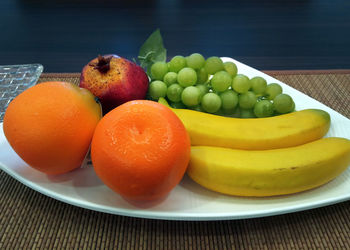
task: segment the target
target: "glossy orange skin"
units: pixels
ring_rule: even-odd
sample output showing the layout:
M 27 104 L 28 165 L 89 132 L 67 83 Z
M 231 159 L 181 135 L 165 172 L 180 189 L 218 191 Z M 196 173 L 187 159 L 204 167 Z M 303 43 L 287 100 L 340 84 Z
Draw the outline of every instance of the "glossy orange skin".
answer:
M 163 198 L 179 183 L 185 173 L 190 157 L 190 140 L 186 130 L 179 118 L 168 108 L 163 105 L 156 102 L 141 100 L 128 102 L 116 108 L 104 116 L 97 127 L 92 141 L 91 150 L 91 156 L 94 168 L 97 174 L 106 185 L 126 199 L 130 201 L 152 201 Z
M 98 62 L 98 58 L 96 58 L 91 61 L 83 68 L 80 79 L 80 87 L 90 90 L 101 102 L 104 113 L 106 113 L 116 107 L 128 101 L 132 100 L 145 99 L 149 83 L 148 76 L 140 66 L 124 58 L 114 55 L 107 55 L 105 57 L 112 56 L 112 60 L 110 62 L 110 70 L 105 73 L 102 73 L 97 69 L 92 66 Z
M 101 107 L 95 100 L 93 95 L 87 89 L 82 89 L 73 84 L 65 82 L 44 82 L 36 85 L 23 92 L 14 99 L 9 105 L 5 113 L 3 127 L 5 136 L 13 149 L 24 161 L 32 167 L 44 173 L 54 175 L 68 172 L 80 166 L 88 151 L 95 128 L 101 117 Z

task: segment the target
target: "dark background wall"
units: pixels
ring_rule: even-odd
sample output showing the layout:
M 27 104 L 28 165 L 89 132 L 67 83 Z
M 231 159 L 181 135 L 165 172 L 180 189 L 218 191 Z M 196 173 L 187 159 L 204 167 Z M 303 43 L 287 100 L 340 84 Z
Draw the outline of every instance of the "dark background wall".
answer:
M 178 54 L 185 55 L 198 52 L 206 56 L 228 56 L 261 70 L 298 69 L 341 69 L 350 68 L 350 0 L 264 0 L 204 0 L 198 1 L 192 0 L 114 1 L 82 0 L 62 1 L 56 0 L 50 1 L 0 0 L 0 64 L 43 63 L 46 72 L 79 72 L 84 65 L 98 54 L 113 53 L 130 59 L 137 57 L 139 48 L 147 37 L 158 27 L 161 31 L 169 58 Z

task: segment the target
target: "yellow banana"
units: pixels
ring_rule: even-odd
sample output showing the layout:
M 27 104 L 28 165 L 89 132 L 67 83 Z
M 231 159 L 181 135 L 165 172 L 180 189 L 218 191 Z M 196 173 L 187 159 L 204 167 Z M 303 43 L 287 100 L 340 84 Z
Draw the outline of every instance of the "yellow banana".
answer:
M 326 183 L 333 179 L 343 172 L 350 165 L 350 140 L 334 137 L 332 138 L 325 138 L 294 147 L 268 150 L 244 150 L 205 146 L 193 146 L 191 150 L 191 158 L 187 173 L 194 181 L 211 190 L 231 195 L 244 196 L 270 196 L 288 194 L 294 193 L 314 188 Z
M 277 116 L 265 118 L 242 119 L 238 118 L 225 117 L 191 110 L 181 109 L 172 109 L 184 124 L 190 136 L 192 145 L 200 145 L 226 147 L 231 148 L 255 150 L 281 148 L 295 146 L 316 140 L 321 138 L 328 132 L 330 125 L 330 117 L 328 113 L 322 110 L 314 109 L 308 109 Z

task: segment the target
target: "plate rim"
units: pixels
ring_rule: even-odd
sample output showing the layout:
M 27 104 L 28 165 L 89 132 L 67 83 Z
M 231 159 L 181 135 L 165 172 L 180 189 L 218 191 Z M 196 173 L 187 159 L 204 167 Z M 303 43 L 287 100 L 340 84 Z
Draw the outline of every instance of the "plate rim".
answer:
M 11 171 L 9 167 L 5 166 L 0 162 L 0 169 L 24 185 L 46 196 L 65 203 L 82 208 L 105 213 L 123 216 L 151 219 L 167 220 L 186 221 L 208 221 L 231 220 L 247 219 L 273 216 L 309 210 L 344 202 L 350 200 L 350 193 L 336 198 L 331 198 L 310 204 L 306 205 L 300 204 L 283 209 L 273 209 L 270 211 L 265 211 L 256 213 L 255 211 L 232 215 L 228 213 L 213 214 L 204 213 L 193 217 L 193 214 L 181 212 L 176 217 L 172 216 L 173 212 L 164 212 L 145 210 L 136 210 L 123 208 L 113 207 L 113 210 L 107 209 L 110 207 L 103 205 L 97 206 L 90 202 L 80 201 L 78 202 L 74 199 L 67 196 L 63 196 L 52 190 L 39 187 L 36 183 L 27 180 L 13 171 Z M 2 122 L 0 125 L 2 128 Z

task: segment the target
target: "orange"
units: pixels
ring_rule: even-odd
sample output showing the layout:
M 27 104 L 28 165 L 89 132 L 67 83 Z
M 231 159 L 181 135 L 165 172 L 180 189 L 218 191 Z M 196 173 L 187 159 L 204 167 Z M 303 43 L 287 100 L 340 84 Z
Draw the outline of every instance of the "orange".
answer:
M 94 131 L 97 124 L 101 117 L 101 110 L 100 105 L 96 103 L 95 98 L 88 90 L 80 88 L 73 84 L 65 82 L 45 82 L 36 85 L 26 90 L 17 96 L 9 105 L 5 113 L 3 124 L 4 133 L 8 141 L 16 153 L 27 163 L 32 167 L 47 174 L 59 174 L 67 172 L 80 166 L 89 149 Z
M 156 102 L 144 100 L 135 100 L 122 104 L 105 115 L 97 126 L 93 138 L 91 148 L 91 156 L 93 165 L 97 174 L 104 183 L 127 200 L 132 201 L 154 201 L 165 197 L 181 180 L 186 170 L 190 157 L 190 139 L 184 126 L 178 117 L 168 107 Z

